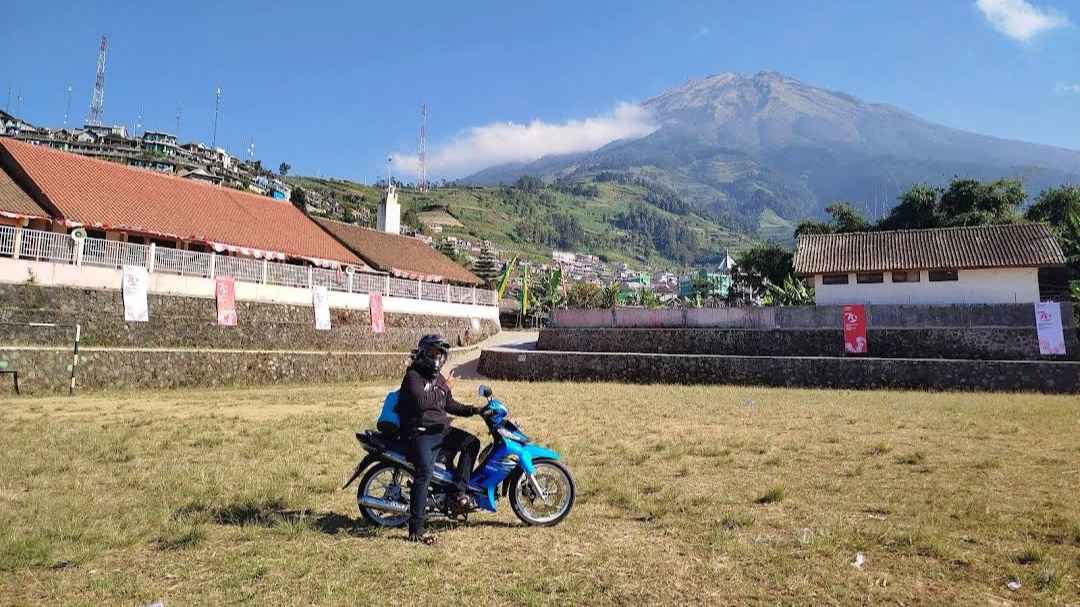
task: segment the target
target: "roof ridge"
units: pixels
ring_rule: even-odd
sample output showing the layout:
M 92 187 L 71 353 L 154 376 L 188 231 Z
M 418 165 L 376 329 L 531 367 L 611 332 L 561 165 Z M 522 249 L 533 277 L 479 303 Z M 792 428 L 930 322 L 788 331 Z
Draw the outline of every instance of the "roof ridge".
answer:
M 1019 222 L 1011 223 L 993 224 L 973 226 L 947 226 L 931 228 L 920 228 L 885 230 L 871 230 L 847 232 L 802 234 L 798 238 L 823 237 L 832 237 L 865 234 L 890 234 L 901 233 L 906 234 L 932 232 L 996 229 L 1015 228 L 1026 226 L 1043 226 L 1050 227 L 1046 221 L 1031 221 L 1021 218 Z

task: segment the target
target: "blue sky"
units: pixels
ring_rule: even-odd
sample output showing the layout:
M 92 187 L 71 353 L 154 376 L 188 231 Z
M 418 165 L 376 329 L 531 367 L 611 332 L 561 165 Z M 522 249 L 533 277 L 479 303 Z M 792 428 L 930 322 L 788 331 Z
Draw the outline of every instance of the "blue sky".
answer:
M 624 122 L 636 118 L 618 104 L 641 101 L 690 79 L 725 71 L 751 73 L 769 69 L 870 101 L 890 103 L 936 122 L 982 133 L 1080 149 L 1080 0 L 907 0 L 903 1 L 733 0 L 706 2 L 483 2 L 277 3 L 267 2 L 35 2 L 16 0 L 7 7 L 0 48 L 0 104 L 12 89 L 11 107 L 33 123 L 59 126 L 63 120 L 66 85 L 73 86 L 72 114 L 81 121 L 88 110 L 100 34 L 110 38 L 105 99 L 105 121 L 133 124 L 141 112 L 144 128 L 174 131 L 177 107 L 182 107 L 181 138 L 210 140 L 215 86 L 224 89 L 218 142 L 241 156 L 254 136 L 258 158 L 271 167 L 287 160 L 298 173 L 372 180 L 384 172 L 388 153 L 415 153 L 420 102 L 429 104 L 429 152 L 470 156 L 452 166 L 433 167 L 432 174 L 454 177 L 485 164 L 577 140 L 583 145 L 627 131 Z M 486 133 L 501 136 L 486 147 L 475 140 Z

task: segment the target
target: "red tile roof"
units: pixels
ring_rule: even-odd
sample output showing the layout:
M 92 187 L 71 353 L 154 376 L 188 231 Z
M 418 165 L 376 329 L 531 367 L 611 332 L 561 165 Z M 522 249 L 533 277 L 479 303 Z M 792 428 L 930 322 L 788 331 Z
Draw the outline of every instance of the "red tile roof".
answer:
M 0 216 L 20 218 L 49 218 L 48 213 L 43 209 L 24 191 L 19 187 L 7 172 L 0 168 Z
M 1059 266 L 1065 262 L 1062 250 L 1046 224 L 1033 223 L 990 226 L 852 233 L 803 235 L 799 237 L 794 258 L 794 270 L 801 275 L 871 271 L 933 269 L 964 269 Z
M 38 202 L 56 218 L 69 226 L 83 225 L 208 243 L 218 250 L 232 249 L 260 256 L 265 253 L 307 259 L 323 265 L 338 263 L 359 264 L 358 258 L 289 203 L 250 193 L 84 157 L 43 147 L 5 139 L 0 141 L 0 164 L 29 183 L 19 182 L 38 196 Z
M 421 241 L 410 237 L 385 233 L 351 224 L 319 218 L 315 221 L 372 267 L 402 277 L 435 282 L 444 280 L 450 282 L 469 285 L 478 285 L 483 283 L 477 276 Z

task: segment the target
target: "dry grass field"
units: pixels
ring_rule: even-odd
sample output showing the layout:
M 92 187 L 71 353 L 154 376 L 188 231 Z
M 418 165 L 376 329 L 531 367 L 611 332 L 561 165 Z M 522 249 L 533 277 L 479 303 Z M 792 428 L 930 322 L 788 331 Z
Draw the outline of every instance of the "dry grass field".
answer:
M 568 521 L 552 529 L 523 528 L 506 507 L 494 516 L 475 516 L 467 526 L 438 526 L 442 542 L 433 548 L 408 544 L 402 530 L 374 531 L 360 522 L 352 493 L 337 490 L 360 453 L 351 432 L 370 424 L 385 387 L 366 385 L 170 391 L 0 400 L 0 605 L 145 605 L 160 599 L 168 606 L 244 604 L 273 605 L 538 605 L 945 604 L 949 605 L 1080 604 L 1080 400 L 1074 397 L 826 391 L 553 383 L 493 385 L 527 433 L 562 452 L 578 482 L 578 501 Z M 477 384 L 461 382 L 458 395 L 465 398 Z M 480 432 L 479 420 L 465 420 L 464 427 Z M 858 552 L 865 556 L 861 569 L 852 564 Z

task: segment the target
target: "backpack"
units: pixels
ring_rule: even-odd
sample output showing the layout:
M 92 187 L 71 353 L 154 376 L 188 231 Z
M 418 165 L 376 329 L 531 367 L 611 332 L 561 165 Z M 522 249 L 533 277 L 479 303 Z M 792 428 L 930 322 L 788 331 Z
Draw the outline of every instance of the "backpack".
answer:
M 397 434 L 400 428 L 400 419 L 396 410 L 399 394 L 399 389 L 388 393 L 384 401 L 382 409 L 377 421 L 376 427 L 380 433 L 391 435 Z

